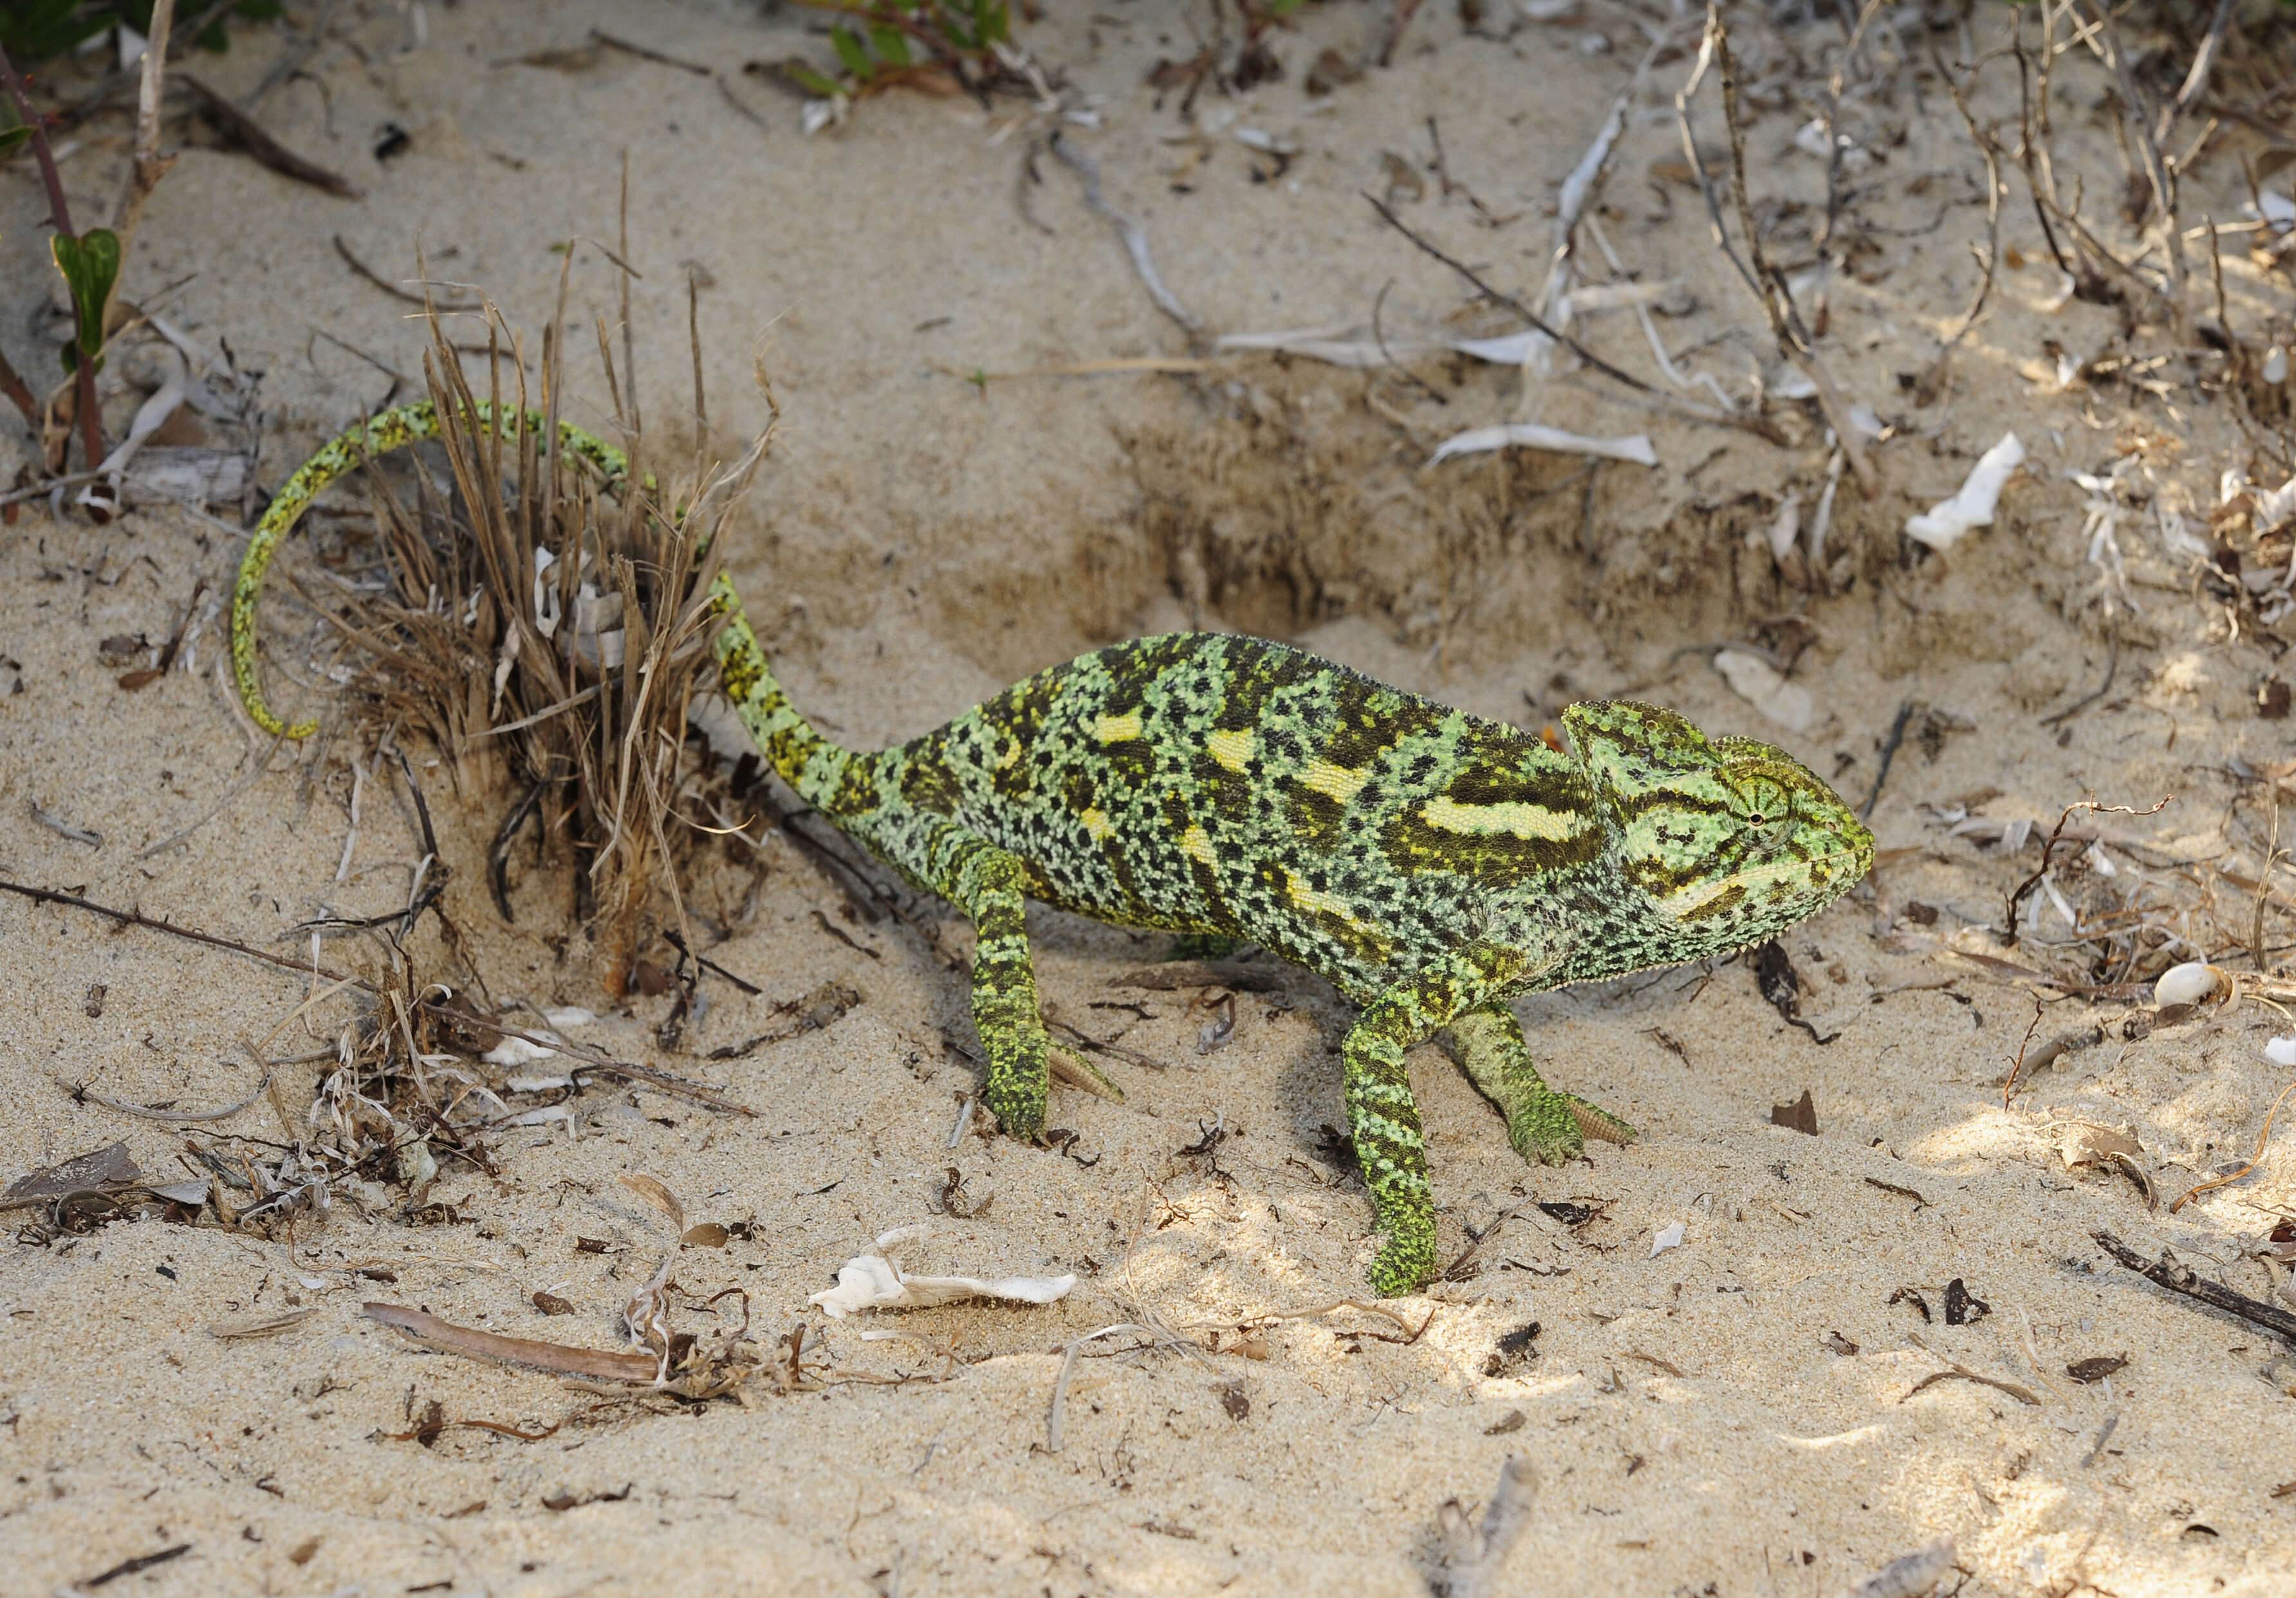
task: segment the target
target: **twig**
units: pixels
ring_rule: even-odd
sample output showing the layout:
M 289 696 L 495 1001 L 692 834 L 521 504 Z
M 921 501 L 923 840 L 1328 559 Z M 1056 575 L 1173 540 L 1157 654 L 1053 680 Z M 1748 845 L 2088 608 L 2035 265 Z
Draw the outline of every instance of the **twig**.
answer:
M 1737 209 L 1760 299 L 1781 355 L 1808 376 L 1816 389 L 1820 404 L 1866 498 L 1873 498 L 1879 491 L 1879 480 L 1847 407 L 1829 373 L 1816 358 L 1813 341 L 1801 323 L 1782 274 L 1769 262 L 1752 218 L 1738 103 L 1737 75 L 1726 26 L 1716 0 L 1709 0 L 1708 29 L 1719 74 Z M 1693 166 L 1702 171 L 1693 154 Z
M 1451 1568 L 1447 1589 L 1450 1598 L 1478 1598 L 1500 1590 L 1507 1554 L 1527 1528 L 1538 1482 L 1528 1455 L 1511 1455 L 1502 1467 L 1499 1481 L 1479 1528 L 1470 1524 L 1456 1500 L 1448 1501 L 1439 1513 L 1439 1524 L 1447 1545 L 1446 1563 Z
M 187 1542 L 173 1545 L 151 1553 L 122 1561 L 96 1576 L 76 1584 L 80 1589 L 90 1590 L 107 1585 L 116 1579 L 166 1563 L 189 1552 L 193 1545 Z
M 342 176 L 300 157 L 273 139 L 254 119 L 189 74 L 179 74 L 179 80 L 191 93 L 200 111 L 222 135 L 259 164 L 291 179 L 314 186 L 343 199 L 362 200 L 364 193 Z
M 2271 873 L 2278 864 L 2280 818 L 2280 785 L 2276 782 L 2270 787 L 2271 807 L 2271 827 L 2267 856 L 2260 871 L 2252 907 L 2250 947 L 2252 961 L 2259 975 L 2269 975 L 2264 930 L 2266 909 L 2270 895 L 2269 879 Z
M 1375 297 L 1372 311 L 1372 329 L 1375 342 L 1387 366 L 1401 373 L 1406 381 L 1439 405 L 1447 406 L 1447 397 L 1408 368 L 1399 365 L 1389 348 L 1383 334 L 1382 314 L 1385 299 L 1392 288 L 1394 280 L 1390 278 Z
M 126 262 L 149 196 L 175 163 L 176 157 L 160 153 L 160 125 L 166 61 L 173 19 L 174 0 L 158 0 L 153 6 L 143 59 L 135 147 L 128 181 L 114 210 L 113 230 L 118 236 L 120 259 Z M 119 285 L 116 279 L 112 291 L 116 299 Z
M 446 1352 L 552 1372 L 652 1386 L 660 1373 L 660 1363 L 653 1354 L 616 1353 L 511 1337 L 455 1326 L 422 1310 L 371 1301 L 362 1307 L 365 1315 L 423 1346 Z
M 2249 1297 L 2202 1277 L 2176 1260 L 2172 1250 L 2165 1250 L 2160 1262 L 2149 1262 L 2109 1231 L 2099 1230 L 2090 1235 L 2123 1266 L 2168 1290 L 2239 1316 L 2292 1340 L 2296 1340 L 2296 1315 Z
M 699 966 L 718 975 L 729 982 L 744 994 L 754 996 L 760 995 L 763 989 L 747 981 L 705 956 L 691 953 L 684 940 L 676 930 L 665 929 L 664 936 L 679 953 L 695 960 Z
M 1068 1389 L 1083 1344 L 1112 1335 L 1128 1333 L 1150 1339 L 1155 1347 L 1179 1347 L 1201 1356 L 1202 1350 L 1188 1340 L 1181 1338 L 1168 1331 L 1136 1323 L 1116 1323 L 1073 1339 L 1068 1343 L 1053 1392 L 1047 1420 L 1046 1452 L 1057 1455 L 1062 1447 Z
M 2169 1207 L 2172 1215 L 2198 1194 L 2239 1181 L 2253 1171 L 2261 1160 L 2278 1108 L 2292 1091 L 2296 1091 L 2296 1083 L 2292 1083 L 2276 1096 L 2259 1133 L 2255 1150 L 2250 1160 L 2235 1172 L 2196 1184 Z
M 2005 1111 L 2009 1107 L 2015 1085 L 2023 1069 L 2027 1050 L 2045 1013 L 2044 1003 L 2038 995 L 2030 995 L 2035 1006 L 2035 1013 L 2021 1043 L 2003 1086 L 2003 1106 Z M 2041 1062 L 2037 1060 L 2036 1069 Z M 2013 923 L 2013 900 L 2012 916 Z
M 267 1070 L 255 1090 L 248 1097 L 226 1108 L 203 1111 L 181 1111 L 160 1109 L 111 1098 L 86 1087 L 51 1078 L 74 1102 L 92 1102 L 118 1111 L 156 1121 L 171 1123 L 218 1122 L 232 1118 L 257 1102 L 269 1087 L 271 1077 Z
M 1897 754 L 1902 746 L 1904 736 L 1915 707 L 1915 701 L 1908 700 L 1902 702 L 1880 754 L 1879 767 L 1871 791 L 1859 813 L 1861 820 L 1870 819 Z
M 1501 291 L 1483 280 L 1475 271 L 1414 232 L 1379 199 L 1366 193 L 1362 197 L 1394 228 L 1422 251 L 1453 270 L 1485 298 L 1510 311 L 1535 330 L 1568 349 L 1592 368 L 1642 395 L 1658 410 L 1687 419 L 1749 432 L 1783 447 L 1787 443 L 1784 433 L 1766 419 L 1732 415 L 1682 400 L 1603 360 L 1575 339 L 1552 326 L 1520 299 Z
M 2004 185 L 2000 178 L 1997 141 L 1980 132 L 1960 84 L 1945 73 L 1948 88 L 1984 157 L 1987 168 L 1988 246 L 1980 264 L 1984 272 L 1969 307 L 1956 324 L 1951 334 L 1942 341 L 1939 359 L 1941 363 L 1975 324 L 1996 283 L 2000 256 L 1999 226 L 1999 202 Z
M 2181 291 L 2188 275 L 2177 213 L 2176 187 L 2163 160 L 2159 144 L 2144 114 L 2143 96 L 2115 31 L 2111 9 L 2097 0 L 2089 0 L 2100 28 L 2100 37 L 2108 63 L 2116 76 L 2125 125 L 2135 136 L 2166 228 L 2166 247 L 2176 288 Z
M 598 44 L 646 61 L 702 77 L 712 76 L 712 69 L 708 66 L 683 60 L 593 28 L 591 37 Z
M 27 799 L 29 814 L 36 823 L 65 838 L 99 849 L 103 846 L 104 839 L 101 833 L 76 826 L 46 811 L 35 801 Z
M 2152 807 L 2140 813 L 2128 807 L 2103 805 L 2093 799 L 2078 801 L 2065 807 L 2046 842 L 2040 867 L 2021 883 L 2009 897 L 2005 944 L 2013 947 L 2018 940 L 2017 920 L 2021 902 L 2047 874 L 2054 848 L 2061 840 L 2073 812 L 2085 809 L 2095 814 L 2122 814 L 2139 818 L 2158 815 L 2175 796 L 2165 796 Z
M 36 437 L 41 426 L 40 406 L 37 400 L 20 375 L 7 359 L 4 352 L 0 352 L 0 395 L 4 395 L 17 407 Z M 41 492 L 48 491 L 44 484 Z
M 426 304 L 424 297 L 409 291 L 382 278 L 354 254 L 341 234 L 333 234 L 332 242 L 337 253 L 359 275 L 374 286 L 401 301 L 421 307 Z M 474 312 L 482 308 L 479 302 L 441 302 L 436 304 L 436 309 L 442 313 L 459 313 Z
M 1946 1362 L 1948 1368 L 1925 1376 L 1899 1399 L 1900 1405 L 1931 1385 L 1946 1380 L 1961 1379 L 1999 1390 L 2030 1405 L 2039 1407 L 2043 1401 L 2029 1389 L 2018 1384 L 1982 1374 L 1928 1348 L 1919 1338 L 1910 1340 L 1925 1352 Z
M 584 1063 L 578 1069 L 609 1072 L 726 1113 L 754 1116 L 755 1110 L 675 1076 L 650 1067 L 614 1060 L 590 1047 L 566 1040 L 543 1038 L 436 1000 L 420 999 L 415 1007 L 469 1028 L 519 1038 L 545 1050 L 573 1056 Z M 329 970 L 311 961 L 285 958 L 240 942 L 103 905 L 78 896 L 0 879 L 0 891 L 11 892 L 37 903 L 52 903 L 85 910 L 125 924 L 159 931 L 238 954 L 300 976 L 311 976 L 380 995 L 382 987 L 369 979 Z
M 1145 230 L 1140 223 L 1110 205 L 1102 195 L 1099 164 L 1055 132 L 1049 142 L 1053 152 L 1083 177 L 1086 207 L 1115 226 L 1137 274 L 1158 307 L 1192 335 L 1203 333 L 1206 324 L 1177 297 L 1164 283 L 1154 266 Z

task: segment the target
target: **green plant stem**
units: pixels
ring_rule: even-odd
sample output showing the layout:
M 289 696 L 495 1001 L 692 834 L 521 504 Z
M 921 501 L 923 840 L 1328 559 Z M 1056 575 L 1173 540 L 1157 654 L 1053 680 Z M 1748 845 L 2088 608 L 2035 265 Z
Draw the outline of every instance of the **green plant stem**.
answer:
M 4 48 L 0 48 L 0 76 L 22 122 L 30 131 L 31 143 L 51 203 L 53 225 L 60 234 L 78 237 L 70 225 L 68 202 L 43 122 L 29 100 L 24 86 Z M 81 358 L 76 365 L 78 408 L 86 469 L 93 471 L 105 457 L 100 416 L 97 406 L 92 359 Z M 31 397 L 28 389 L 20 397 L 11 392 L 21 409 Z M 28 413 L 28 418 L 37 417 L 37 406 Z

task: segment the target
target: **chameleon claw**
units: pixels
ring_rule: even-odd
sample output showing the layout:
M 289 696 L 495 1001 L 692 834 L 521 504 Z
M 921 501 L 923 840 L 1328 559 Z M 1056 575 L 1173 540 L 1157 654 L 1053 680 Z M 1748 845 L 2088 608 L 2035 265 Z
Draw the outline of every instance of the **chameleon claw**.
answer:
M 1574 1094 L 1564 1094 L 1570 1112 L 1580 1132 L 1586 1137 L 1620 1145 L 1630 1144 L 1639 1137 L 1638 1130 L 1628 1122 Z
M 1568 1095 L 1544 1089 L 1518 1102 L 1508 1117 L 1509 1141 L 1513 1148 L 1529 1163 L 1551 1167 L 1562 1166 L 1583 1156 L 1586 1133 Z

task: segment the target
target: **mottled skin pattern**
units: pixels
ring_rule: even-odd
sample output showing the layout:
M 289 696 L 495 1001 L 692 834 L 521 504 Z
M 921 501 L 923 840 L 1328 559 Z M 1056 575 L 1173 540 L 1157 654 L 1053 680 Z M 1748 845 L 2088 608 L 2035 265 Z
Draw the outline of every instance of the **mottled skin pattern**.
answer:
M 1247 938 L 1325 978 L 1362 1008 L 1342 1046 L 1344 1092 L 1353 1137 L 1384 1237 L 1369 1279 L 1382 1296 L 1410 1292 L 1436 1267 L 1434 1212 L 1421 1122 L 1404 1068 L 1406 1049 L 1446 1029 L 1468 1075 L 1505 1116 L 1512 1144 L 1528 1160 L 1556 1165 L 1580 1153 L 1586 1135 L 1628 1142 L 1630 1126 L 1541 1080 L 1508 999 L 1521 993 L 1722 954 L 1770 938 L 1845 893 L 1871 866 L 1872 836 L 1827 785 L 1780 750 L 1744 738 L 1710 740 L 1674 712 L 1631 702 L 1578 704 L 1562 717 L 1575 752 L 1386 686 L 1280 643 L 1210 633 L 1160 635 L 1109 648 L 1046 670 L 907 745 L 865 755 L 830 743 L 793 709 L 722 578 L 716 590 L 722 683 L 754 739 L 799 793 L 918 886 L 946 896 L 977 923 L 972 1008 L 988 1061 L 987 1102 L 1011 1135 L 1040 1132 L 1047 1099 L 1046 1048 L 1022 920 L 1027 897 L 1118 924 Z
M 972 1004 L 988 1062 L 987 1102 L 1010 1135 L 1040 1133 L 1048 1097 L 1047 1048 L 1023 922 L 1028 897 L 1117 924 L 1249 938 L 1327 979 L 1361 1008 L 1342 1047 L 1344 1094 L 1355 1145 L 1384 1234 L 1369 1281 L 1383 1297 L 1412 1291 L 1436 1266 L 1434 1211 L 1421 1121 L 1404 1065 L 1410 1046 L 1446 1032 L 1465 1071 L 1505 1116 L 1513 1146 L 1527 1160 L 1554 1165 L 1580 1154 L 1586 1136 L 1630 1141 L 1632 1127 L 1541 1079 L 1509 1001 L 1514 995 L 1722 954 L 1769 938 L 1841 896 L 1870 868 L 1873 838 L 1827 785 L 1780 750 L 1746 738 L 1710 739 L 1674 712 L 1633 702 L 1584 702 L 1563 713 L 1572 750 L 1381 684 L 1283 644 L 1216 634 L 1165 635 L 1105 649 L 1040 673 L 907 745 L 871 754 L 840 749 L 804 721 L 778 684 L 726 578 L 713 586 L 722 684 L 758 746 L 800 795 L 919 887 L 947 897 L 977 925 Z M 365 458 L 438 430 L 430 406 L 390 412 L 329 445 L 283 488 L 246 553 L 234 596 L 233 648 L 242 695 L 259 725 L 296 737 L 262 704 L 254 668 L 254 604 L 271 553 L 315 494 Z M 619 452 L 562 423 L 563 444 L 618 481 L 627 469 Z
M 389 410 L 344 432 L 308 459 L 278 492 L 252 535 L 237 575 L 234 593 L 231 640 L 234 669 L 242 701 L 252 719 L 267 733 L 301 739 L 316 731 L 316 722 L 284 725 L 263 700 L 257 665 L 257 603 L 269 562 L 299 519 L 320 492 L 368 460 L 398 447 L 439 435 L 439 418 L 433 404 L 423 401 Z M 611 482 L 619 482 L 628 469 L 622 453 L 571 424 L 561 422 L 562 448 L 595 464 Z M 550 424 L 542 412 L 529 409 L 522 414 L 526 429 L 540 433 Z M 479 425 L 493 430 L 496 407 L 481 400 L 475 405 Z M 504 406 L 504 420 L 521 414 Z

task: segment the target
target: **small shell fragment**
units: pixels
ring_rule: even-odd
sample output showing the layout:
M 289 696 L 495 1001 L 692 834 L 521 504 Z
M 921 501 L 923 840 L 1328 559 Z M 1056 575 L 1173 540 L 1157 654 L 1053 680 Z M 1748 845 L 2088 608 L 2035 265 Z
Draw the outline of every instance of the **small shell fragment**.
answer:
M 1999 495 L 2007 479 L 2024 461 L 2027 454 L 2016 435 L 2011 431 L 1981 456 L 1955 496 L 1933 505 L 1928 512 L 1908 518 L 1905 530 L 1908 537 L 1943 553 L 1972 529 L 1990 525 L 1995 518 Z
M 2271 1063 L 2285 1067 L 2296 1066 L 2296 1037 L 2275 1037 L 2267 1042 L 2265 1051 L 2267 1058 Z
M 988 1279 L 966 1276 L 913 1276 L 880 1251 L 849 1258 L 838 1271 L 838 1286 L 809 1296 L 808 1301 L 835 1318 L 873 1309 L 928 1307 L 976 1297 L 1046 1305 L 1064 1298 L 1078 1282 L 1075 1275 Z M 890 1231 L 875 1239 L 874 1249 L 882 1251 L 922 1234 L 923 1226 L 909 1226 Z
M 2204 962 L 2186 962 L 2169 968 L 2156 981 L 2154 995 L 2156 1004 L 2162 1006 L 2176 1004 L 2196 1004 L 2214 993 L 2219 985 L 2219 979 L 2215 968 Z
M 1664 1251 L 1682 1246 L 1685 1233 L 1685 1223 L 1677 1221 L 1660 1231 L 1653 1237 L 1651 1253 L 1652 1258 Z

